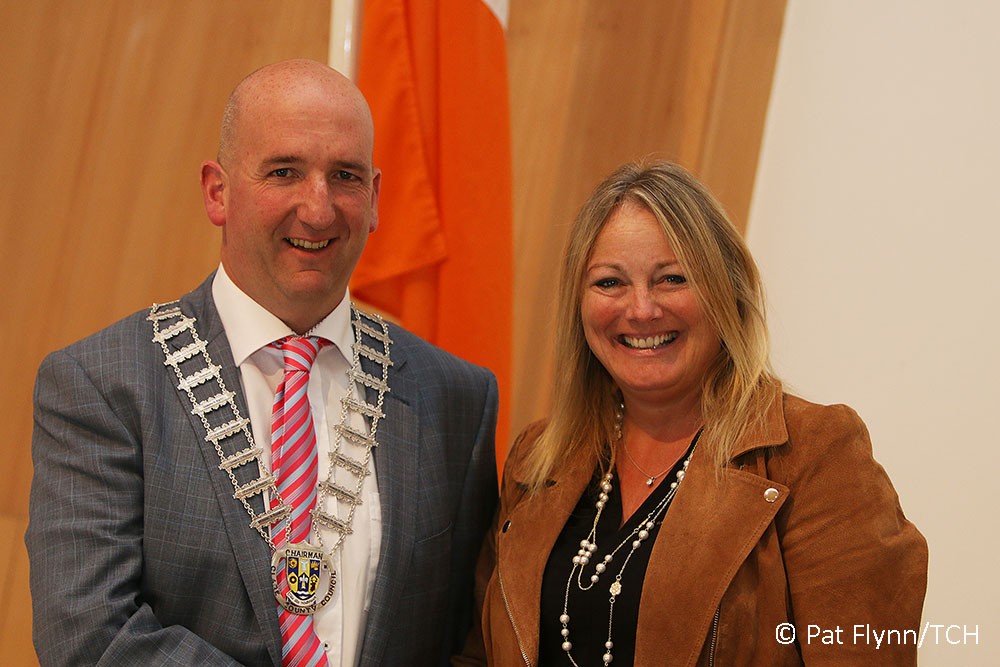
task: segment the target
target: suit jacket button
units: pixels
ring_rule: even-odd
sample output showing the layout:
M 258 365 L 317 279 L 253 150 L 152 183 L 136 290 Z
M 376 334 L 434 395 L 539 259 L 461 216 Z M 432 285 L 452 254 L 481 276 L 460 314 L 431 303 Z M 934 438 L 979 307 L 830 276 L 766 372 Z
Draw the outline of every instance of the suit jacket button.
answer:
M 502 528 L 502 532 L 505 534 L 510 526 L 510 522 L 508 519 L 504 524 Z
M 765 490 L 763 494 L 765 500 L 769 503 L 774 503 L 778 498 L 780 494 L 776 488 L 771 487 Z

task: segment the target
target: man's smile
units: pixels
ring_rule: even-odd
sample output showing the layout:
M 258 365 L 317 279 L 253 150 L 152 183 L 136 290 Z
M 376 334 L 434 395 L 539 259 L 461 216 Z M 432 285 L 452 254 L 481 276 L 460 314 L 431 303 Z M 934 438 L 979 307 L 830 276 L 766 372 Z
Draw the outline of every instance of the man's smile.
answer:
M 318 250 L 326 247 L 330 243 L 330 239 L 315 242 L 296 238 L 286 238 L 285 240 L 294 247 L 306 250 Z

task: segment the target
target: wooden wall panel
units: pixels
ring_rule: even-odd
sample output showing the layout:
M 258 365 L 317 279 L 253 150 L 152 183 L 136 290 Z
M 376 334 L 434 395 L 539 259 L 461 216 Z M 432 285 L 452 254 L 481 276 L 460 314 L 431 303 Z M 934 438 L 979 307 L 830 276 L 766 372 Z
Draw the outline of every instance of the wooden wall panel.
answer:
M 515 253 L 513 433 L 548 412 L 553 331 L 551 319 L 564 234 L 582 201 L 602 177 L 623 161 L 652 156 L 676 160 L 699 174 L 720 197 L 739 225 L 746 218 L 786 0 L 630 0 L 622 3 L 599 0 L 512 0 L 508 39 L 513 138 Z
M 33 664 L 23 536 L 30 479 L 31 391 L 37 366 L 44 355 L 154 301 L 169 301 L 197 285 L 218 262 L 219 232 L 205 218 L 198 185 L 200 161 L 215 154 L 221 112 L 230 89 L 246 74 L 265 63 L 289 57 L 327 58 L 330 0 L 282 3 L 259 0 L 202 0 L 68 2 L 64 0 L 0 1 L 0 90 L 4 90 L 4 121 L 0 127 L 0 233 L 3 251 L 0 286 L 0 346 L 19 349 L 0 387 L 0 399 L 10 417 L 4 446 L 11 473 L 0 487 L 0 522 L 16 526 L 12 533 L 4 529 L 5 576 L 0 579 L 0 664 Z
M 13 539 L 0 545 L 0 619 L 0 657 L 4 665 L 28 666 L 37 664 L 30 638 L 30 617 L 31 609 L 28 582 L 28 564 L 27 553 L 20 539 Z M 0 529 L 3 535 L 18 536 L 23 535 L 27 525 L 27 519 L 0 516 Z
M 697 163 L 698 172 L 726 207 L 734 223 L 742 230 L 746 229 L 766 114 L 785 11 L 786 0 L 731 0 L 724 27 L 717 70 L 714 79 L 710 104 L 705 114 L 705 129 Z

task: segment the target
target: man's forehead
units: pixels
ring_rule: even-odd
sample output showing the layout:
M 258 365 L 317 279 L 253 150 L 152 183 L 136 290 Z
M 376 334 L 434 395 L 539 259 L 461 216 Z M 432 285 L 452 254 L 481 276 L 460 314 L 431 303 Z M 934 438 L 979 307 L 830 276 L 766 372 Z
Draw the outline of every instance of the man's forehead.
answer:
M 327 106 L 306 105 L 301 107 L 290 106 L 280 107 L 259 107 L 241 115 L 234 129 L 236 140 L 245 151 L 258 154 L 294 154 L 304 158 L 319 153 L 335 154 L 338 159 L 360 162 L 369 161 L 373 147 L 373 129 L 369 118 L 350 109 Z

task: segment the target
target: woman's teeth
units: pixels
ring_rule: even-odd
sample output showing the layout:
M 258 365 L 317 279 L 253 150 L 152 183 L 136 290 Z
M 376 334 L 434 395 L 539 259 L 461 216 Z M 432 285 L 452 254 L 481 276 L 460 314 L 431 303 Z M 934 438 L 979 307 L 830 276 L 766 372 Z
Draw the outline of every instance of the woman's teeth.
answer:
M 627 336 L 622 336 L 622 340 L 625 345 L 637 349 L 653 349 L 667 344 L 673 341 L 678 336 L 677 332 L 670 333 L 656 336 L 642 338 Z

